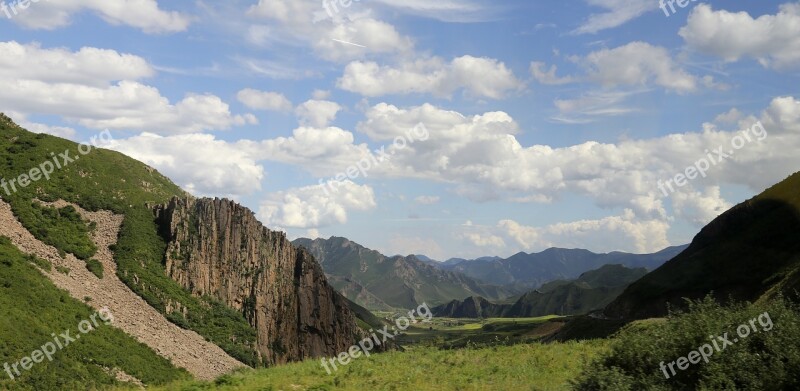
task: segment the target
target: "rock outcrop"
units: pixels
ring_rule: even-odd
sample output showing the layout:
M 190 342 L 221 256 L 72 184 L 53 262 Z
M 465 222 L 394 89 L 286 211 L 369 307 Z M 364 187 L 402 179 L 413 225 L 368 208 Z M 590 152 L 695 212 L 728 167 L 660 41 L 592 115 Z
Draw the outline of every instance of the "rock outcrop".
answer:
M 273 232 L 262 225 L 250 210 L 229 200 L 215 199 L 173 198 L 167 205 L 155 206 L 154 211 L 161 230 L 168 243 L 166 258 L 166 272 L 173 279 L 196 296 L 208 295 L 243 313 L 257 333 L 257 348 L 264 364 L 270 365 L 300 360 L 311 357 L 334 356 L 350 347 L 363 335 L 345 299 L 329 285 L 321 268 L 307 251 L 294 247 L 282 232 Z

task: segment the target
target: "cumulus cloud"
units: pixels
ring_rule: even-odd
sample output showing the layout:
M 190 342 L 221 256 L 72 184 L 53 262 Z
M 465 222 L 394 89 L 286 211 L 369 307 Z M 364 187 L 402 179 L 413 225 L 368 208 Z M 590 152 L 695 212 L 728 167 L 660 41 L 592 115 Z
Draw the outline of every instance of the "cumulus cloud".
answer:
M 604 49 L 591 53 L 583 60 L 583 64 L 588 67 L 589 78 L 605 86 L 611 87 L 620 86 L 644 86 L 653 83 L 664 88 L 681 93 L 693 92 L 697 89 L 699 81 L 696 77 L 690 74 L 675 63 L 666 48 L 654 46 L 644 42 L 632 42 L 613 49 Z
M 262 91 L 247 88 L 242 90 L 237 93 L 237 99 L 247 107 L 256 110 L 279 111 L 291 111 L 293 107 L 292 103 L 282 94 L 274 92 Z
M 137 80 L 153 76 L 155 72 L 148 62 L 142 58 L 131 54 L 125 54 L 112 50 L 85 47 L 75 52 L 62 48 L 43 49 L 39 43 L 21 44 L 15 41 L 0 42 L 0 52 L 4 54 L 0 58 L 0 78 L 9 79 L 33 79 L 48 83 L 68 83 L 99 87 L 104 86 L 111 82 L 122 80 Z
M 366 211 L 376 207 L 375 197 L 373 189 L 367 185 L 358 185 L 348 180 L 338 184 L 335 190 L 321 185 L 308 186 L 269 194 L 261 204 L 259 211 L 259 218 L 267 225 L 276 225 L 291 228 L 318 228 L 336 224 L 343 224 L 347 222 L 349 211 Z
M 720 186 L 710 186 L 703 192 L 676 192 L 672 198 L 673 204 L 673 208 L 676 212 L 677 217 L 683 218 L 698 227 L 703 227 L 715 218 L 732 207 L 733 205 L 722 198 L 720 192 Z
M 190 24 L 191 20 L 189 16 L 178 12 L 161 10 L 156 0 L 49 0 L 37 4 L 33 2 L 26 10 L 19 10 L 12 21 L 24 27 L 32 29 L 54 30 L 70 25 L 73 15 L 85 10 L 90 11 L 108 23 L 114 25 L 124 25 L 140 29 L 146 33 L 153 34 L 172 33 L 185 31 Z
M 658 219 L 639 219 L 632 210 L 626 209 L 620 216 L 611 216 L 595 220 L 584 220 L 572 222 L 554 224 L 543 227 L 532 227 L 523 225 L 513 220 L 501 220 L 497 226 L 498 230 L 514 240 L 516 244 L 527 250 L 539 250 L 550 247 L 581 248 L 591 248 L 595 251 L 628 251 L 642 253 L 656 252 L 670 245 L 666 235 L 670 225 L 667 221 Z
M 298 117 L 299 121 L 302 126 L 311 126 L 319 128 L 326 127 L 335 119 L 337 114 L 342 108 L 340 105 L 334 102 L 321 100 L 309 100 L 300 105 L 295 109 L 295 113 Z
M 204 196 L 218 196 L 223 195 L 233 198 L 251 194 L 259 190 L 265 174 L 264 169 L 256 160 L 236 144 L 216 139 L 213 135 L 201 134 L 175 135 L 167 137 L 149 133 L 145 133 L 126 139 L 115 139 L 107 148 L 123 153 L 156 168 L 163 174 L 172 179 L 185 190 L 195 195 Z
M 448 97 L 459 90 L 463 90 L 469 95 L 481 98 L 502 99 L 509 91 L 520 89 L 523 83 L 501 62 L 495 59 L 474 57 L 468 55 L 453 59 L 449 63 L 437 57 L 402 63 L 396 66 L 382 66 L 375 62 L 354 61 L 347 65 L 343 75 L 337 82 L 337 86 L 344 90 L 371 97 L 404 94 L 431 94 L 438 97 Z
M 23 45 L 12 41 L 0 43 L 6 56 L 0 60 L 0 81 L 5 86 L 0 91 L 0 105 L 7 110 L 28 114 L 58 115 L 68 120 L 90 128 L 144 131 L 169 134 L 198 132 L 208 130 L 219 130 L 255 122 L 253 115 L 235 115 L 230 112 L 229 106 L 218 97 L 210 94 L 188 94 L 180 101 L 172 103 L 154 87 L 143 84 L 137 80 L 154 75 L 153 67 L 140 57 L 97 48 L 83 48 L 76 52 L 60 48 L 45 49 L 36 44 Z
M 259 141 L 243 141 L 239 143 L 240 147 L 246 150 L 252 155 L 264 160 L 268 160 L 297 165 L 302 167 L 315 175 L 335 175 L 362 158 L 369 158 L 372 154 L 366 144 L 355 145 L 353 133 L 334 127 L 320 128 L 306 127 L 301 127 L 294 130 L 292 137 L 280 137 Z
M 690 47 L 703 53 L 715 56 L 729 62 L 737 61 L 746 57 L 756 59 L 765 67 L 782 68 L 794 68 L 800 65 L 800 3 L 788 3 L 780 6 L 778 14 L 773 15 L 764 15 L 754 18 L 746 12 L 732 12 L 724 10 L 714 11 L 710 5 L 700 4 L 694 8 L 689 17 L 686 26 L 680 29 L 679 33 Z

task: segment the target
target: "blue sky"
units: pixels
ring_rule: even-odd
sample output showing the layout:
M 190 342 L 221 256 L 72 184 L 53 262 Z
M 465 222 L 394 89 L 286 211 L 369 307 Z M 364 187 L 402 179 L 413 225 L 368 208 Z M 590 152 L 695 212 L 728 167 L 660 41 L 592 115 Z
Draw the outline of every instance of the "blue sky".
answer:
M 484 1 L 361 0 L 333 11 L 332 1 L 278 0 L 210 2 L 199 1 L 51 0 L 34 3 L 0 16 L 0 77 L 7 87 L 0 94 L 0 109 L 28 128 L 80 141 L 108 128 L 116 139 L 108 146 L 150 164 L 196 195 L 232 197 L 252 209 L 269 228 L 286 230 L 291 237 L 343 236 L 390 254 L 422 253 L 438 259 L 540 251 L 550 246 L 586 248 L 595 251 L 649 252 L 690 241 L 701 227 L 722 212 L 799 169 L 800 130 L 800 3 L 776 1 L 692 1 L 667 16 L 656 0 Z M 733 138 L 751 131 L 749 140 L 731 156 L 670 193 L 660 191 L 657 183 L 672 179 L 722 145 L 729 151 Z M 365 175 L 352 176 L 331 191 L 319 184 L 361 162 L 372 162 Z M 420 124 L 428 137 L 411 140 L 408 131 Z M 384 146 L 392 158 L 381 162 L 374 151 Z M 394 145 L 398 136 L 410 142 L 404 149 Z

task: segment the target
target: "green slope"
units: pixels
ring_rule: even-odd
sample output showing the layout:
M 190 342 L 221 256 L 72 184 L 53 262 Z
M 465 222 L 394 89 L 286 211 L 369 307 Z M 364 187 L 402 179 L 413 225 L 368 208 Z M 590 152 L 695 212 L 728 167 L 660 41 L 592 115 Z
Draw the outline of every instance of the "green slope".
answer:
M 114 151 L 96 149 L 85 155 L 79 153 L 77 144 L 56 137 L 28 132 L 15 124 L 7 117 L 0 114 L 0 177 L 10 180 L 67 151 L 75 161 L 54 172 L 49 180 L 42 179 L 12 194 L 0 193 L 5 201 L 11 204 L 14 213 L 25 227 L 38 238 L 65 252 L 76 252 L 76 256 L 84 257 L 94 251 L 76 246 L 75 240 L 57 240 L 60 232 L 70 232 L 73 238 L 80 238 L 82 229 L 67 215 L 55 216 L 53 211 L 39 211 L 32 200 L 54 201 L 60 199 L 75 203 L 88 210 L 110 210 L 125 217 L 114 252 L 119 278 L 152 306 L 166 315 L 174 323 L 197 332 L 221 347 L 234 357 L 251 365 L 256 365 L 258 360 L 253 347 L 255 333 L 241 314 L 209 299 L 196 299 L 165 275 L 164 268 L 165 243 L 159 234 L 149 205 L 167 202 L 172 196 L 185 194 L 182 190 L 158 172 L 135 160 Z M 188 317 L 178 312 L 167 314 L 166 307 L 176 308 L 178 303 L 188 309 Z
M 753 301 L 774 296 L 780 292 L 793 296 L 800 287 L 800 212 L 800 173 L 796 173 L 757 196 L 730 209 L 701 230 L 687 250 L 632 285 L 616 300 L 606 308 L 605 314 L 612 317 L 639 318 L 662 316 L 666 314 L 669 306 L 682 307 L 685 298 L 700 299 L 710 293 L 718 300 L 725 302 L 731 299 Z
M 0 331 L 0 363 L 14 364 L 52 340 L 51 333 L 60 334 L 70 329 L 72 338 L 78 334 L 78 324 L 83 320 L 88 320 L 94 312 L 90 307 L 71 298 L 67 292 L 60 290 L 35 268 L 34 263 L 48 269 L 50 265 L 45 261 L 24 255 L 13 246 L 8 238 L 0 237 Z M 4 370 L 0 368 L 0 389 L 21 390 L 44 390 L 91 389 L 117 383 L 103 368 L 117 368 L 149 385 L 161 384 L 190 377 L 188 373 L 171 365 L 168 361 L 120 330 L 100 323 L 98 328 L 86 334 L 54 355 L 55 359 L 34 364 L 30 371 L 22 371 L 18 365 L 21 375 L 12 380 Z

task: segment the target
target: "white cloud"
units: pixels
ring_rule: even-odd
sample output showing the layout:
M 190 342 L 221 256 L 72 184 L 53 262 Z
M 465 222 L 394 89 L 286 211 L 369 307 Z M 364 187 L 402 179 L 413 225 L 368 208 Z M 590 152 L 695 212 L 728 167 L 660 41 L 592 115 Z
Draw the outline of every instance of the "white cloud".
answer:
M 467 232 L 462 235 L 463 238 L 475 246 L 480 247 L 502 248 L 506 246 L 505 241 L 501 237 L 489 234 L 484 234 L 471 232 Z
M 300 46 L 310 46 L 319 57 L 332 61 L 345 61 L 362 58 L 369 55 L 384 54 L 410 53 L 413 49 L 413 42 L 409 37 L 401 35 L 392 25 L 372 17 L 366 9 L 352 6 L 348 8 L 339 7 L 339 12 L 334 14 L 333 20 L 328 17 L 322 2 L 311 0 L 259 0 L 258 4 L 254 5 L 248 9 L 247 13 L 256 23 L 249 28 L 247 35 L 253 44 L 268 45 L 278 42 Z M 366 47 L 360 47 L 338 43 L 334 39 L 355 43 Z
M 557 66 L 553 65 L 547 70 L 545 70 L 546 64 L 542 62 L 532 62 L 530 65 L 530 70 L 535 80 L 542 84 L 549 85 L 559 85 L 572 83 L 576 80 L 571 77 L 556 77 Z
M 460 23 L 475 22 L 490 20 L 491 16 L 491 9 L 469 0 L 441 0 L 433 2 L 426 0 L 374 0 L 388 6 L 395 10 L 421 17 L 430 18 L 446 22 L 456 22 Z
M 672 195 L 673 208 L 676 212 L 676 216 L 683 218 L 698 227 L 703 227 L 715 218 L 729 209 L 733 206 L 721 197 L 719 186 L 709 186 L 704 193 L 698 192 L 677 192 Z
M 503 220 L 498 223 L 498 229 L 512 239 L 521 247 L 527 250 L 539 250 L 550 247 L 581 248 L 590 248 L 596 251 L 628 251 L 642 253 L 648 253 L 658 251 L 668 246 L 667 232 L 670 224 L 665 220 L 653 219 L 639 219 L 632 210 L 628 209 L 620 216 L 611 216 L 596 220 L 584 220 L 566 223 L 559 223 L 540 228 L 522 225 L 512 220 Z
M 203 134 L 178 135 L 166 137 L 148 133 L 125 139 L 115 139 L 108 148 L 121 152 L 157 169 L 163 174 L 175 181 L 179 186 L 193 194 L 203 196 L 218 196 L 223 195 L 235 198 L 253 193 L 261 189 L 261 182 L 264 177 L 264 168 L 250 155 L 236 144 L 216 139 L 213 135 Z
M 596 14 L 591 14 L 583 24 L 572 32 L 574 34 L 593 34 L 606 29 L 617 27 L 642 15 L 647 12 L 658 8 L 658 0 L 587 0 L 588 5 L 606 9 L 607 12 Z
M 108 23 L 114 25 L 124 25 L 136 28 L 150 34 L 172 33 L 186 31 L 191 21 L 190 17 L 178 12 L 161 10 L 156 0 L 47 0 L 37 4 L 33 2 L 26 10 L 21 10 L 10 20 L 27 28 L 35 29 L 52 30 L 70 25 L 73 15 L 84 10 L 91 11 Z
M 337 185 L 335 190 L 322 185 L 317 185 L 291 189 L 284 191 L 269 194 L 261 204 L 258 217 L 267 225 L 277 225 L 290 228 L 317 228 L 346 223 L 348 218 L 348 211 L 366 211 L 376 207 L 375 197 L 373 189 L 367 185 L 358 185 L 348 180 Z
M 139 57 L 110 50 L 83 48 L 74 53 L 61 48 L 43 49 L 36 44 L 22 45 L 12 41 L 0 44 L 9 54 L 0 61 L 0 82 L 5 87 L 0 90 L 0 105 L 7 110 L 28 114 L 58 115 L 84 126 L 96 129 L 113 129 L 143 131 L 154 133 L 190 133 L 208 130 L 220 130 L 257 121 L 252 115 L 232 115 L 229 106 L 215 95 L 187 94 L 182 100 L 172 104 L 155 88 L 133 80 L 151 76 L 155 72 L 146 61 Z
M 652 83 L 680 93 L 694 92 L 698 86 L 698 80 L 675 63 L 666 48 L 654 46 L 644 42 L 632 42 L 613 49 L 604 49 L 588 54 L 582 63 L 588 68 L 589 78 L 607 87 L 624 86 L 645 86 Z
M 246 149 L 251 155 L 256 156 L 260 159 L 298 165 L 316 175 L 335 175 L 362 158 L 371 156 L 371 152 L 365 144 L 355 145 L 353 133 L 334 127 L 323 128 L 301 127 L 294 130 L 292 137 L 279 137 L 258 142 L 246 141 L 240 142 L 240 147 Z
M 85 47 L 75 52 L 62 48 L 42 49 L 39 43 L 21 44 L 15 41 L 0 42 L 0 74 L 0 78 L 9 79 L 33 79 L 48 83 L 68 83 L 99 87 L 104 86 L 111 82 L 122 80 L 137 80 L 155 75 L 155 71 L 143 58 L 129 54 L 123 54 L 113 50 Z
M 701 52 L 721 58 L 726 61 L 731 62 L 747 57 L 757 59 L 764 67 L 784 68 L 797 67 L 800 63 L 800 3 L 788 3 L 780 6 L 780 11 L 774 15 L 763 15 L 755 19 L 746 12 L 731 12 L 724 10 L 714 11 L 708 4 L 700 4 L 691 12 L 686 25 L 678 32 L 690 47 Z
M 261 91 L 249 88 L 241 90 L 237 94 L 237 99 L 242 103 L 249 108 L 256 110 L 281 111 L 291 111 L 293 107 L 292 103 L 282 94 L 274 92 Z
M 299 121 L 302 126 L 311 126 L 321 128 L 328 126 L 336 117 L 337 113 L 343 108 L 339 104 L 329 101 L 313 100 L 309 100 L 300 105 L 295 109 L 295 113 L 298 117 Z
M 438 97 L 447 97 L 462 89 L 469 95 L 481 98 L 502 99 L 507 92 L 522 88 L 523 84 L 504 63 L 488 58 L 480 58 L 467 55 L 453 59 L 449 64 L 439 57 L 401 63 L 398 67 L 381 66 L 374 62 L 352 62 L 346 66 L 343 76 L 337 81 L 337 86 L 344 90 L 371 97 L 399 94 L 431 94 Z

